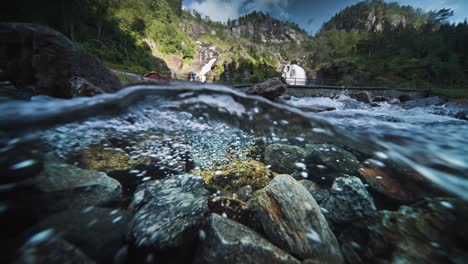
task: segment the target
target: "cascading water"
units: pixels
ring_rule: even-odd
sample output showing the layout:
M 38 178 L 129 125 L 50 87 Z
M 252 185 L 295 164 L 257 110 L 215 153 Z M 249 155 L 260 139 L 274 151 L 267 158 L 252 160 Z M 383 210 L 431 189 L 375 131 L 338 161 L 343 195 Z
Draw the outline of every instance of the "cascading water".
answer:
M 209 72 L 212 68 L 214 63 L 215 63 L 217 59 L 215 58 L 213 59 L 212 59 L 206 64 L 205 64 L 197 75 L 202 83 L 204 83 L 206 82 L 206 78 L 205 74 Z

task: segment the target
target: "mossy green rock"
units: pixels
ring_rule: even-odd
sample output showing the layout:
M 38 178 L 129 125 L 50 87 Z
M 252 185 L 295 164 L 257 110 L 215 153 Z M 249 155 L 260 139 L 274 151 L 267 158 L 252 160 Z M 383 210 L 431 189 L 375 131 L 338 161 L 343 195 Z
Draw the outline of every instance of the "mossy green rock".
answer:
M 224 191 L 235 192 L 242 187 L 250 185 L 254 191 L 265 187 L 273 178 L 273 172 L 267 168 L 265 164 L 251 159 L 246 160 L 236 160 L 227 165 L 221 166 L 218 170 L 202 171 L 201 174 L 209 188 Z

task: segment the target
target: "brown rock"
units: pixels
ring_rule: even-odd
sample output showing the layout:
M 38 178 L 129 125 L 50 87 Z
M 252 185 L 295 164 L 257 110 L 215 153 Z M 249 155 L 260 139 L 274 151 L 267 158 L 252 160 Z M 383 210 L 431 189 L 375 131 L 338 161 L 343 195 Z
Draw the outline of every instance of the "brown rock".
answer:
M 261 96 L 271 100 L 275 99 L 281 95 L 286 91 L 287 85 L 283 83 L 280 79 L 276 77 L 268 80 L 264 82 L 257 84 L 254 86 L 247 89 L 246 92 L 248 94 Z

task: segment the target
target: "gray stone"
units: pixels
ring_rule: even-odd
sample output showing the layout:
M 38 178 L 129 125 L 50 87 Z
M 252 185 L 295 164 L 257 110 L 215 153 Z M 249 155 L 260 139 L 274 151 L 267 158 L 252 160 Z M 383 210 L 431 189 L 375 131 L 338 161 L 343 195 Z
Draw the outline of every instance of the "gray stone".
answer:
M 301 259 L 313 258 L 327 259 L 335 263 L 341 263 L 343 262 L 338 242 L 330 229 L 326 220 L 321 211 L 320 207 L 305 187 L 288 175 L 277 175 L 258 197 L 258 209 L 259 217 L 266 235 L 273 243 L 297 257 Z
M 235 198 L 236 198 L 242 201 L 246 202 L 253 197 L 253 190 L 251 186 L 249 185 L 242 187 L 235 193 Z
M 266 147 L 264 157 L 265 162 L 267 165 L 271 165 L 271 169 L 276 172 L 281 173 L 292 174 L 301 172 L 305 168 L 300 168 L 302 167 L 297 165 L 302 165 L 306 156 L 306 152 L 303 148 L 295 146 L 283 144 L 271 144 Z M 300 162 L 302 164 L 296 164 Z
M 351 93 L 350 96 L 350 97 L 360 102 L 366 103 L 370 103 L 371 102 L 369 93 L 367 92 L 359 92 L 355 93 Z
M 310 179 L 317 183 L 327 185 L 327 186 L 331 185 L 334 179 L 343 175 L 344 174 L 353 175 L 357 174 L 360 166 L 359 162 L 356 156 L 349 152 L 341 148 L 328 144 L 306 144 L 306 150 L 308 154 L 305 160 L 305 164 L 307 165 L 308 175 Z
M 216 214 L 211 215 L 201 232 L 199 246 L 194 263 L 240 263 L 244 264 L 253 263 L 263 263 L 267 264 L 278 263 L 301 263 L 286 252 L 278 248 L 252 230 L 245 226 Z
M 273 78 L 263 82 L 255 85 L 255 86 L 248 88 L 245 92 L 246 94 L 257 95 L 264 97 L 271 100 L 275 99 L 281 95 L 286 91 L 287 85 L 282 82 L 279 78 Z
M 49 263 L 53 264 L 57 263 L 84 264 L 93 264 L 95 262 L 87 256 L 79 249 L 65 240 L 61 239 L 58 235 L 46 239 L 30 240 L 21 248 L 19 258 L 13 263 L 20 264 L 30 264 Z M 45 230 L 37 235 L 40 236 L 48 232 L 53 232 L 50 230 Z
M 204 187 L 204 183 L 203 178 L 194 175 L 184 174 L 161 180 L 151 181 L 140 185 L 137 190 L 130 206 L 135 213 L 130 225 L 129 240 L 138 247 L 148 248 L 156 250 L 160 250 L 177 247 L 194 240 L 198 229 L 201 225 L 208 210 L 207 202 L 209 193 Z
M 320 188 L 319 187 L 315 182 L 308 180 L 300 180 L 299 182 L 311 193 L 316 190 Z
M 50 216 L 45 219 L 27 231 L 25 235 L 29 238 L 41 231 L 51 229 L 55 232 L 61 234 L 64 239 L 77 246 L 87 255 L 98 262 L 103 263 L 111 263 L 117 251 L 122 247 L 130 218 L 130 214 L 124 210 L 100 208 L 98 207 L 87 207 L 89 208 L 67 210 Z
M 83 96 L 91 97 L 96 95 L 105 93 L 103 90 L 87 81 L 88 80 L 78 77 L 73 77 L 69 79 L 69 84 L 71 91 L 71 93 L 72 97 Z
M 74 43 L 60 33 L 44 26 L 32 24 L 18 23 L 0 23 L 0 68 L 2 71 L 0 74 L 0 80 L 9 80 L 19 89 L 32 87 L 36 93 L 57 97 L 63 97 L 67 98 L 72 96 L 69 84 L 69 79 L 74 76 L 80 77 L 85 79 L 99 87 L 106 92 L 112 92 L 120 89 L 121 85 L 119 80 L 115 74 L 110 71 L 94 56 L 90 54 L 79 45 Z
M 342 178 L 336 178 L 329 193 L 330 195 L 319 202 L 321 207 L 325 208 L 324 213 L 327 219 L 332 221 L 334 223 L 348 223 L 364 217 L 369 216 L 376 212 L 376 208 L 373 199 L 360 179 L 353 176 Z
M 50 158 L 44 164 L 44 168 L 42 172 L 36 176 L 28 180 L 22 182 L 21 185 L 27 186 L 31 186 L 40 192 L 36 202 L 36 207 L 44 212 L 43 213 L 55 212 L 66 209 L 79 208 L 94 205 L 102 205 L 120 200 L 122 196 L 122 189 L 120 183 L 116 180 L 109 177 L 104 173 L 100 172 L 85 170 L 72 165 L 66 164 Z

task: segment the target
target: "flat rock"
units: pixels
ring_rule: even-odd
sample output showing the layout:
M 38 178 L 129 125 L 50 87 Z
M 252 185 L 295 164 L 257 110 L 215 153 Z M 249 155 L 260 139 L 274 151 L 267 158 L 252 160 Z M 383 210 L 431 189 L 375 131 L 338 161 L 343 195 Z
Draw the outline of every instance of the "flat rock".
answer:
M 305 164 L 303 163 L 306 156 L 306 152 L 303 148 L 296 146 L 284 144 L 271 144 L 266 147 L 264 157 L 266 164 L 270 165 L 272 170 L 279 173 L 293 174 L 297 174 L 304 170 L 305 170 Z
M 246 90 L 246 94 L 257 95 L 264 97 L 271 100 L 274 100 L 285 92 L 287 88 L 287 85 L 282 82 L 279 78 L 273 78 L 264 82 L 254 85 L 256 86 L 251 87 Z
M 24 235 L 29 239 L 36 234 L 45 230 L 51 229 L 55 232 L 61 234 L 64 239 L 81 249 L 87 255 L 98 262 L 103 263 L 110 263 L 119 249 L 124 243 L 124 239 L 127 232 L 127 228 L 130 217 L 129 211 L 115 209 L 110 209 L 95 207 L 87 207 L 89 208 L 68 210 L 49 216 L 28 230 Z
M 25 244 L 21 249 L 19 258 L 14 263 L 21 264 L 49 263 L 53 264 L 57 263 L 84 264 L 94 264 L 95 262 L 87 256 L 79 249 L 70 243 L 57 236 L 42 239 L 32 239 Z M 45 230 L 37 235 L 42 236 L 53 232 L 50 230 Z
M 130 206 L 134 212 L 134 216 L 130 224 L 130 229 L 128 237 L 131 242 L 138 247 L 160 250 L 177 247 L 194 240 L 208 210 L 207 202 L 209 193 L 204 187 L 204 182 L 202 177 L 187 174 L 183 174 L 160 180 L 151 181 L 141 184 L 137 190 Z
M 122 189 L 120 183 L 116 180 L 109 177 L 104 173 L 100 172 L 85 170 L 72 165 L 62 163 L 50 158 L 44 164 L 44 168 L 42 172 L 36 176 L 28 180 L 22 182 L 21 185 L 27 186 L 31 186 L 38 190 L 41 194 L 37 197 L 36 206 L 45 212 L 55 212 L 66 209 L 81 208 L 93 205 L 102 205 L 120 200 L 122 195 Z
M 258 211 L 260 220 L 265 231 L 266 236 L 275 244 L 295 256 L 301 259 L 319 259 L 323 261 L 327 260 L 333 263 L 343 263 L 339 245 L 326 220 L 321 211 L 320 207 L 305 187 L 290 176 L 288 175 L 278 175 L 263 191 L 258 198 Z
M 203 229 L 198 249 L 194 263 L 240 263 L 244 264 L 251 263 L 263 263 L 267 264 L 274 263 L 300 263 L 299 261 L 281 249 L 272 244 L 252 230 L 245 226 L 216 214 L 212 214 Z

